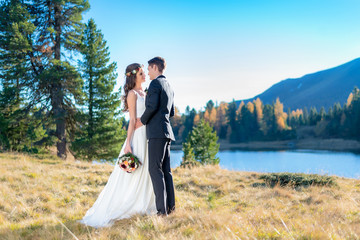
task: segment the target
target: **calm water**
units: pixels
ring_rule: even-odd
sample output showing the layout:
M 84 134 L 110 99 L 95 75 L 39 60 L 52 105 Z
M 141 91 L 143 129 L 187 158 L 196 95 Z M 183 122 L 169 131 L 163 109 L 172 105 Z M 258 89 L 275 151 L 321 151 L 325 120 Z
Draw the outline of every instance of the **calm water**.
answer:
M 344 153 L 325 151 L 304 150 L 288 151 L 243 151 L 239 150 L 235 151 L 222 151 L 217 154 L 220 159 L 220 165 L 223 169 L 244 171 L 265 172 L 293 172 L 310 173 L 334 175 L 345 177 L 360 179 L 360 155 L 352 153 Z M 171 167 L 174 168 L 179 166 L 183 155 L 182 151 L 171 151 Z

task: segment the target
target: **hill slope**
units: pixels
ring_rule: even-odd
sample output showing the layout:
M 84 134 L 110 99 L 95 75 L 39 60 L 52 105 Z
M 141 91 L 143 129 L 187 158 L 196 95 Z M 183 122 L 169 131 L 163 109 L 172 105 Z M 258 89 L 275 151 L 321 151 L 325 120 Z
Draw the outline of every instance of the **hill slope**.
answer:
M 274 85 L 262 93 L 251 99 L 243 100 L 246 102 L 251 101 L 259 97 L 264 103 L 269 104 L 275 101 L 278 96 L 283 104 L 284 102 L 284 109 L 286 112 L 287 108 L 294 109 L 307 107 L 308 109 L 314 106 L 319 110 L 323 105 L 326 110 L 335 103 L 338 102 L 342 105 L 346 102 L 348 96 L 355 86 L 360 87 L 360 58 L 358 58 L 342 65 L 329 69 L 306 75 L 300 78 L 284 80 Z M 238 105 L 242 100 L 238 101 Z
M 26 155 L 8 154 L 0 153 L 0 239 L 75 239 L 74 235 L 80 239 L 330 239 L 357 239 L 360 235 L 360 180 L 340 178 L 335 177 L 338 186 L 315 186 L 297 189 L 276 186 L 272 188 L 264 186 L 257 173 L 229 171 L 213 166 L 201 167 L 190 170 L 178 168 L 173 171 L 176 194 L 176 211 L 168 217 L 146 216 L 135 216 L 130 219 L 117 221 L 112 227 L 97 229 L 81 225 L 77 222 L 92 205 L 106 182 L 114 166 L 105 164 L 95 165 L 89 163 L 64 161 L 56 159 L 38 159 Z

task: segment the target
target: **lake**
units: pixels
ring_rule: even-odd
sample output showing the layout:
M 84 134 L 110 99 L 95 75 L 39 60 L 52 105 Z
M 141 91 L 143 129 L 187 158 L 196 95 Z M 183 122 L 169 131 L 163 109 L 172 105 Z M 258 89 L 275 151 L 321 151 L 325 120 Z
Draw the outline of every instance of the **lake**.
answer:
M 360 154 L 350 153 L 325 151 L 311 150 L 277 151 L 247 151 L 237 150 L 235 151 L 220 151 L 217 156 L 220 158 L 220 167 L 224 169 L 232 170 L 258 172 L 292 172 L 311 173 L 333 175 L 344 177 L 360 179 Z M 174 168 L 180 165 L 183 155 L 182 151 L 171 151 L 171 167 Z

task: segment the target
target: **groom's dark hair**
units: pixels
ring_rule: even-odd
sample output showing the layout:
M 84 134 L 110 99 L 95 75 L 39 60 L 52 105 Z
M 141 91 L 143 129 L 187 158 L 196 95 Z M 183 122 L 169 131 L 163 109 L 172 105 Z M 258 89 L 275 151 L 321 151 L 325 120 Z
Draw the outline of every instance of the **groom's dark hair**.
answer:
M 166 62 L 164 58 L 160 57 L 155 57 L 151 59 L 148 62 L 149 65 L 151 66 L 156 65 L 160 73 L 163 73 L 164 69 L 165 71 L 166 66 Z

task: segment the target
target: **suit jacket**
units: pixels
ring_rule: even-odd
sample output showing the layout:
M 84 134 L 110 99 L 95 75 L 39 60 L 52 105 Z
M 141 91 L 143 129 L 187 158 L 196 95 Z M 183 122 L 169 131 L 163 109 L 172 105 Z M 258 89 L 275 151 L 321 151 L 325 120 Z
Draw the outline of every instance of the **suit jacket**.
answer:
M 156 138 L 168 138 L 175 142 L 175 140 L 172 128 L 170 124 L 170 117 L 174 116 L 174 93 L 164 75 L 159 75 L 156 79 L 152 80 L 149 86 L 145 104 L 146 105 L 146 109 L 140 119 L 142 123 L 146 126 L 147 139 Z

